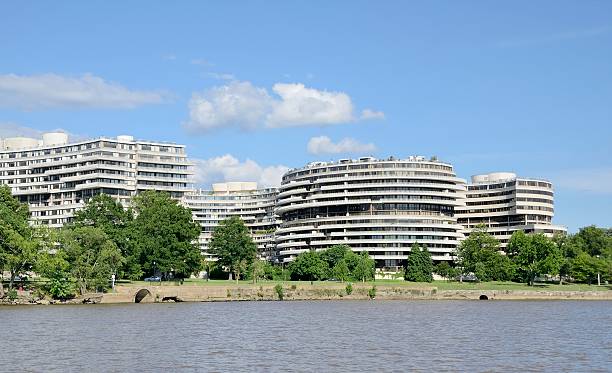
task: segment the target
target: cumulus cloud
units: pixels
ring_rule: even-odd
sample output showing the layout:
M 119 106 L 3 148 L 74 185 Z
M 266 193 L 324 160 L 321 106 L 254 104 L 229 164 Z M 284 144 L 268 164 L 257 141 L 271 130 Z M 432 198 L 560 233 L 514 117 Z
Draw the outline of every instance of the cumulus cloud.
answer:
M 282 175 L 289 170 L 289 167 L 279 165 L 263 167 L 253 160 L 247 159 L 243 162 L 239 161 L 237 158 L 230 154 L 204 160 L 198 159 L 192 160 L 195 164 L 195 183 L 202 186 L 209 186 L 213 183 L 218 182 L 241 181 L 256 181 L 260 187 L 276 187 L 280 185 Z
M 370 153 L 376 151 L 376 146 L 372 143 L 362 143 L 352 138 L 344 138 L 335 144 L 328 136 L 320 136 L 318 137 L 314 137 L 310 139 L 307 145 L 307 149 L 309 153 L 317 155 L 322 154 L 358 153 Z
M 272 99 L 265 89 L 255 87 L 249 82 L 242 82 L 234 81 L 226 85 L 213 88 L 202 94 L 194 94 L 189 102 L 190 116 L 191 120 L 187 125 L 187 129 L 200 130 L 207 130 L 220 127 L 238 125 L 249 128 L 257 126 L 261 120 L 267 113 L 272 103 Z
M 108 82 L 101 78 L 90 74 L 86 74 L 78 77 L 70 77 L 54 74 L 23 76 L 12 74 L 0 75 L 0 107 L 16 108 L 26 110 L 31 110 L 55 108 L 110 108 L 127 109 L 148 104 L 158 104 L 165 101 L 167 96 L 164 92 L 131 90 L 115 82 Z
M 330 125 L 348 123 L 363 119 L 383 119 L 385 114 L 369 109 L 362 110 L 361 116 L 355 115 L 352 100 L 346 93 L 326 91 L 307 87 L 303 84 L 297 83 L 278 83 L 273 85 L 271 94 L 266 88 L 254 86 L 251 82 L 233 80 L 222 86 L 212 88 L 201 93 L 194 93 L 189 103 L 190 119 L 185 125 L 187 129 L 194 131 L 204 131 L 221 127 L 236 127 L 252 129 L 266 127 L 271 128 L 316 125 Z
M 273 101 L 272 111 L 266 116 L 266 125 L 270 127 L 275 127 L 296 126 L 314 124 L 334 124 L 351 122 L 353 119 L 353 105 L 350 98 L 347 94 L 340 92 L 334 92 L 322 91 L 306 87 L 302 84 L 292 84 L 278 83 L 273 86 L 273 90 L 281 99 Z

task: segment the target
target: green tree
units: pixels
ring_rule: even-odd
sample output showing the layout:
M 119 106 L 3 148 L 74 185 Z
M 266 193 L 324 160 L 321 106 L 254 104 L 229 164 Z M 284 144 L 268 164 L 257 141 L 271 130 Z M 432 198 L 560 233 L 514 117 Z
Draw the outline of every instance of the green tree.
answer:
M 135 255 L 145 275 L 153 275 L 156 269 L 167 275 L 171 273 L 176 278 L 185 278 L 198 272 L 201 268 L 201 254 L 197 241 L 201 229 L 199 225 L 193 221 L 191 210 L 181 205 L 168 194 L 164 192 L 146 191 L 136 196 L 132 201 L 136 217 L 132 223 Z
M 79 227 L 75 228 L 64 228 L 61 232 L 59 241 L 61 246 L 61 252 L 54 255 L 61 255 L 69 265 L 71 275 L 75 278 L 80 294 L 84 294 L 89 290 L 100 291 L 108 288 L 111 277 L 122 264 L 123 258 L 119 250 L 114 243 L 100 228 L 88 227 Z
M 214 229 L 209 246 L 210 253 L 217 257 L 219 264 L 229 269 L 235 275 L 236 283 L 240 276 L 256 258 L 257 252 L 257 248 L 250 235 L 248 229 L 240 218 L 236 216 L 221 221 L 218 226 Z
M 326 262 L 329 268 L 333 268 L 334 266 L 342 260 L 344 260 L 346 255 L 352 252 L 351 248 L 347 245 L 335 245 L 325 250 L 320 252 L 319 253 L 320 257 Z
M 16 276 L 30 269 L 35 261 L 38 248 L 38 238 L 36 234 L 36 229 L 29 224 L 29 210 L 27 204 L 21 203 L 15 198 L 11 194 L 10 188 L 3 184 L 0 188 L 0 270 L 6 270 L 10 273 L 9 290 L 13 288 L 14 281 Z M 3 287 L 0 291 L 3 294 Z
M 266 273 L 266 267 L 269 263 L 265 260 L 255 259 L 252 264 L 251 267 L 251 275 L 253 282 L 253 283 L 257 283 L 258 280 L 265 277 Z
M 372 259 L 370 257 L 366 251 L 363 251 L 357 255 L 357 254 L 351 252 L 352 255 L 347 255 L 347 257 L 356 257 L 356 261 L 353 261 L 355 264 L 351 271 L 352 278 L 357 281 L 365 282 L 374 279 L 375 271 L 375 261 Z M 348 260 L 347 263 L 348 266 Z
M 450 265 L 448 261 L 443 261 L 439 263 L 439 264 L 435 266 L 434 271 L 437 274 L 442 277 L 448 279 L 446 280 L 450 281 L 458 276 L 458 270 Z
M 341 258 L 335 265 L 332 269 L 332 277 L 333 277 L 343 282 L 347 280 L 349 278 L 350 274 L 349 269 L 345 260 Z
M 405 278 L 407 281 L 420 282 L 432 282 L 433 278 L 432 274 L 433 270 L 433 263 L 430 254 L 426 247 L 422 248 L 417 243 L 413 243 L 411 250 L 407 260 L 407 264 L 405 270 Z
M 308 251 L 300 254 L 296 257 L 294 261 L 290 263 L 289 268 L 292 280 L 302 280 L 313 281 L 323 279 L 329 272 L 329 268 L 326 261 L 323 260 L 317 252 L 312 251 Z
M 607 230 L 599 228 L 595 226 L 589 226 L 580 229 L 578 233 L 574 236 L 577 246 L 583 251 L 592 256 L 604 256 L 612 254 L 612 239 Z
M 39 253 L 36 263 L 35 272 L 49 280 L 45 287 L 51 296 L 55 299 L 65 300 L 74 296 L 74 281 L 70 274 L 70 269 L 68 261 L 66 259 L 66 254 L 64 250 L 53 247 L 58 240 L 54 231 L 50 233 L 53 238 L 48 241 L 50 245 L 42 249 Z
M 134 214 L 131 208 L 125 209 L 121 203 L 106 194 L 99 194 L 88 200 L 84 208 L 76 212 L 71 225 L 77 227 L 89 226 L 99 228 L 112 240 L 120 251 L 125 259 L 124 264 L 117 275 L 120 278 L 139 279 L 144 275 L 137 256 L 136 246 L 137 242 L 134 235 L 133 226 Z
M 587 282 L 590 284 L 597 281 L 597 275 L 606 272 L 605 264 L 603 260 L 594 257 L 585 252 L 580 252 L 571 262 L 571 275 L 573 279 L 579 282 Z
M 522 231 L 516 231 L 511 237 L 507 248 L 508 252 L 516 266 L 517 277 L 522 281 L 532 285 L 537 276 L 546 274 L 553 275 L 558 275 L 562 262 L 562 257 L 556 244 L 550 239 L 542 234 L 535 234 L 527 235 Z
M 507 256 L 504 255 L 500 252 L 499 241 L 489 234 L 484 226 L 479 226 L 471 233 L 468 238 L 461 242 L 457 250 L 457 257 L 458 267 L 463 275 L 473 274 L 481 281 L 492 281 L 509 280 L 512 276 L 514 272 L 514 266 Z

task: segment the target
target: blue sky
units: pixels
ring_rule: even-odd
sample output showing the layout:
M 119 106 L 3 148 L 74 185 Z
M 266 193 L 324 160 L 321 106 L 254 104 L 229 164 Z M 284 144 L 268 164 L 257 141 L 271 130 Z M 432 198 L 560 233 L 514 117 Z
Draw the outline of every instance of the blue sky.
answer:
M 612 3 L 607 1 L 419 2 L 306 1 L 184 2 L 170 6 L 162 2 L 5 2 L 0 5 L 0 137 L 61 128 L 79 137 L 131 135 L 136 137 L 185 143 L 199 167 L 199 183 L 249 178 L 272 185 L 287 167 L 299 167 L 310 161 L 370 155 L 381 156 L 435 155 L 454 164 L 460 177 L 495 171 L 513 171 L 520 175 L 547 178 L 556 184 L 556 223 L 568 226 L 571 231 L 588 224 L 612 226 Z

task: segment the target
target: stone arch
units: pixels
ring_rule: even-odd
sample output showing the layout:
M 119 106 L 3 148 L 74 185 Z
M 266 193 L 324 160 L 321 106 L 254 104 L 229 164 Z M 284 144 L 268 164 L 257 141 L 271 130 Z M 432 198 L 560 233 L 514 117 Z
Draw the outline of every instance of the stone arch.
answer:
M 139 303 L 143 302 L 152 301 L 153 299 L 151 292 L 147 289 L 141 289 L 135 294 L 134 301 L 135 303 Z
M 479 300 L 487 300 L 489 299 L 487 295 L 483 294 L 481 294 L 479 298 Z

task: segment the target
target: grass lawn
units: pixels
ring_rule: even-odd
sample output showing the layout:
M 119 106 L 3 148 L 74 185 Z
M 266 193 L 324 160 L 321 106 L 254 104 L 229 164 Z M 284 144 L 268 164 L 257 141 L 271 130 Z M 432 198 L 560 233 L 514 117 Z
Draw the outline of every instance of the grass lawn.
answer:
M 483 282 L 479 283 L 469 282 L 465 282 L 461 283 L 457 282 L 437 281 L 430 283 L 419 283 L 409 282 L 402 280 L 377 280 L 368 282 L 367 281 L 366 285 L 413 287 L 435 287 L 441 290 L 531 290 L 535 291 L 539 290 L 556 291 L 601 291 L 612 290 L 612 285 L 602 285 L 602 286 L 583 284 L 564 284 L 564 285 L 544 283 L 538 283 L 534 286 L 512 282 Z M 236 281 L 221 280 L 185 279 L 183 286 L 227 286 L 235 285 Z M 273 285 L 279 283 L 289 285 L 310 285 L 310 281 L 260 281 L 256 284 L 252 284 L 251 280 L 242 280 L 237 283 L 242 286 L 250 286 Z M 134 286 L 155 286 L 160 284 L 157 282 L 131 281 L 119 281 L 117 285 Z M 312 285 L 324 287 L 332 284 L 337 285 L 342 283 L 334 281 L 315 281 Z M 163 281 L 161 286 L 177 286 L 178 282 L 168 281 Z M 355 282 L 356 286 L 362 282 Z

